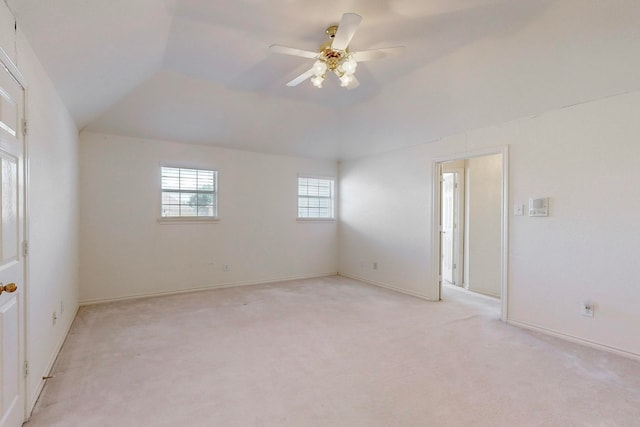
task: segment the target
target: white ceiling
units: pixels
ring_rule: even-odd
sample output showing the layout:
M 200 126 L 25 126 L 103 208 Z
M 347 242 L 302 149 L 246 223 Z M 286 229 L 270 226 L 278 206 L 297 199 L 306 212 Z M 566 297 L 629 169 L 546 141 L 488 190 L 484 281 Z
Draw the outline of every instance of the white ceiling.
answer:
M 19 23 L 80 128 L 123 135 L 230 147 L 262 152 L 340 159 L 363 156 L 434 140 L 452 134 L 611 95 L 640 89 L 640 0 L 322 0 L 90 0 L 7 0 Z M 353 51 L 400 45 L 407 46 L 403 57 L 360 64 L 356 74 L 362 86 L 348 92 L 329 79 L 320 91 L 307 82 L 291 89 L 283 84 L 310 67 L 312 60 L 269 53 L 268 46 L 275 43 L 315 51 L 325 39 L 324 28 L 338 22 L 343 12 L 356 12 L 364 18 L 350 46 Z

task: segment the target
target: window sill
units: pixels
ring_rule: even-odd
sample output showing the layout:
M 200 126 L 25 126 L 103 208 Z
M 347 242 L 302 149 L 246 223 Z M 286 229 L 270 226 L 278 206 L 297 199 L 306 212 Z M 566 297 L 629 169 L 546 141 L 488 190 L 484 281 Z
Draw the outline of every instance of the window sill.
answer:
M 334 218 L 297 218 L 296 220 L 299 222 L 334 222 L 337 220 Z
M 163 217 L 156 220 L 161 224 L 165 225 L 170 224 L 203 224 L 210 223 L 214 224 L 219 222 L 221 220 L 217 217 Z

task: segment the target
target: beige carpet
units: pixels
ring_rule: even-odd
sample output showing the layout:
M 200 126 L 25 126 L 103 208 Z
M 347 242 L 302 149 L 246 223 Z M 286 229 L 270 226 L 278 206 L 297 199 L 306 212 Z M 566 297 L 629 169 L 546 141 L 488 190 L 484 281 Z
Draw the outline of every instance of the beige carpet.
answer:
M 640 362 L 515 328 L 498 321 L 498 301 L 448 290 L 443 302 L 433 303 L 336 276 L 325 278 L 219 290 L 82 307 L 34 413 L 27 426 L 393 426 L 640 426 Z

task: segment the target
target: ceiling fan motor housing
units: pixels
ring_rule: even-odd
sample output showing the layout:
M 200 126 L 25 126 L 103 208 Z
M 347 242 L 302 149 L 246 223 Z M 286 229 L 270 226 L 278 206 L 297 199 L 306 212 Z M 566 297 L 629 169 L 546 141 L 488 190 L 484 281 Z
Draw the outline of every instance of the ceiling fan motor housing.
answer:
M 323 60 L 326 62 L 328 69 L 335 72 L 343 60 L 348 54 L 344 51 L 334 50 L 328 47 L 324 49 L 320 52 L 319 59 Z

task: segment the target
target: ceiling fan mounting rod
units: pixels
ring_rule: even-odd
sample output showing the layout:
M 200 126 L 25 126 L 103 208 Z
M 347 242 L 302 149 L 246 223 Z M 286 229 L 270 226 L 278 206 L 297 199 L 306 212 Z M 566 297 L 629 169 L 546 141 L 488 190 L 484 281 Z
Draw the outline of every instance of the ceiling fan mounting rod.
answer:
M 333 39 L 334 38 L 336 34 L 338 29 L 338 25 L 332 25 L 327 28 L 326 31 L 325 31 L 328 36 Z

